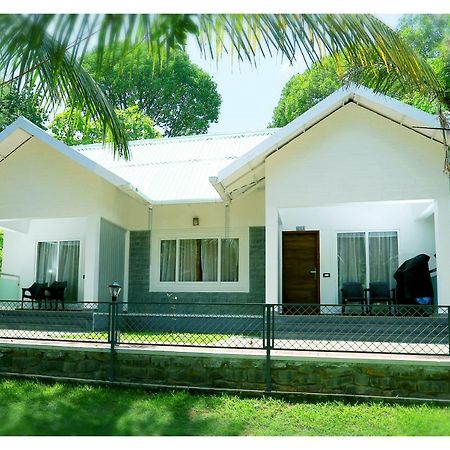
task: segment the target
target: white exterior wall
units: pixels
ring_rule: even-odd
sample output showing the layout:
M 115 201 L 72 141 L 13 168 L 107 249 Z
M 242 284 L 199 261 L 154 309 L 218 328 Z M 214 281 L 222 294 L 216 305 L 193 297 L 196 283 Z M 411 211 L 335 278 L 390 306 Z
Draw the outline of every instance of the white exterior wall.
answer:
M 80 281 L 80 299 L 97 300 L 100 218 L 102 217 L 128 230 L 146 229 L 148 225 L 148 207 L 142 202 L 126 194 L 103 179 L 47 145 L 36 138 L 32 138 L 0 164 L 0 227 L 23 232 L 6 231 L 4 242 L 4 255 L 2 271 L 21 276 L 21 286 L 29 286 L 35 279 L 35 254 L 37 241 L 72 239 L 81 240 L 80 276 L 85 275 L 86 279 Z
M 440 199 L 436 204 L 436 215 L 442 212 L 436 229 L 438 273 L 446 274 L 450 268 L 444 258 L 449 259 L 450 233 L 444 231 L 450 225 L 450 213 L 446 208 L 450 201 L 448 176 L 443 175 L 443 150 L 441 144 L 434 142 L 376 114 L 350 103 L 266 159 L 265 169 L 266 177 L 266 294 L 268 302 L 277 302 L 279 297 L 279 209 L 315 206 L 330 206 L 349 203 L 426 199 Z M 450 283 L 438 275 L 438 291 L 441 304 L 450 304 Z
M 220 228 L 225 226 L 225 203 L 198 203 L 194 204 L 157 205 L 153 207 L 151 228 L 154 230 L 169 229 L 199 229 Z M 257 190 L 243 197 L 232 201 L 229 207 L 229 223 L 230 227 L 264 226 L 265 219 L 264 214 L 264 190 Z M 193 227 L 192 222 L 194 217 L 199 217 L 199 226 Z
M 4 161 L 0 165 L 0 219 L 81 217 L 100 216 L 127 229 L 144 229 L 147 223 L 148 209 L 144 204 L 122 192 L 108 182 L 47 145 L 36 138 L 32 138 Z
M 264 226 L 264 190 L 256 190 L 245 196 L 232 201 L 228 208 L 228 218 L 226 218 L 226 207 L 224 203 L 206 203 L 154 206 L 152 212 L 150 227 L 152 231 L 151 238 L 150 284 L 152 291 L 159 292 L 175 291 L 208 292 L 249 292 L 249 237 L 248 228 L 254 226 Z M 228 283 L 215 283 L 211 285 L 207 283 L 178 284 L 174 283 L 168 287 L 167 283 L 161 284 L 159 280 L 160 240 L 182 238 L 188 239 L 201 238 L 222 238 L 227 236 L 234 237 L 240 240 L 239 253 L 239 282 L 235 285 Z M 193 226 L 193 217 L 199 217 L 199 226 Z
M 432 216 L 425 219 L 419 219 L 420 214 L 429 203 L 415 204 L 390 204 L 380 203 L 357 204 L 333 207 L 289 209 L 280 209 L 281 231 L 295 231 L 297 225 L 303 225 L 308 230 L 320 230 L 320 290 L 322 303 L 332 304 L 338 302 L 337 243 L 337 233 L 352 231 L 397 231 L 398 235 L 399 259 L 399 265 L 406 260 L 424 252 L 430 256 L 430 268 L 435 267 L 435 258 L 434 221 Z M 324 272 L 330 273 L 330 278 L 322 278 Z

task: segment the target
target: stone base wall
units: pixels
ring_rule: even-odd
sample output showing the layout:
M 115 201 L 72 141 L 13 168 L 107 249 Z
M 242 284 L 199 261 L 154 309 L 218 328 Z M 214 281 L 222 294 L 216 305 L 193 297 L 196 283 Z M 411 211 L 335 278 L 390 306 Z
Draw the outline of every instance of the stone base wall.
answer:
M 271 375 L 272 391 L 295 393 L 341 394 L 450 400 L 450 361 L 412 361 L 391 361 L 380 359 L 371 361 L 346 358 L 341 359 L 321 357 L 297 357 L 285 358 L 278 356 L 272 360 Z M 114 381 L 162 385 L 263 391 L 266 387 L 266 374 L 265 355 L 229 355 L 218 353 L 133 350 L 118 350 L 115 356 L 114 371 Z M 10 345 L 0 347 L 0 374 L 10 373 L 86 379 L 111 381 L 111 355 L 108 349 L 56 347 L 47 348 L 43 345 L 32 347 Z

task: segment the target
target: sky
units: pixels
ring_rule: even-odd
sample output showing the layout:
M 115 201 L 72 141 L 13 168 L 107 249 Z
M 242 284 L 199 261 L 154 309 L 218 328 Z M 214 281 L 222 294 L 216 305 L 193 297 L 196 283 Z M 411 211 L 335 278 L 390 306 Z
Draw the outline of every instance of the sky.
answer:
M 218 61 L 205 60 L 201 55 L 195 43 L 189 43 L 188 52 L 192 61 L 212 76 L 217 85 L 218 91 L 222 99 L 221 111 L 218 122 L 210 125 L 208 134 L 216 134 L 263 130 L 267 127 L 272 118 L 273 111 L 279 100 L 283 87 L 292 76 L 305 70 L 306 66 L 304 62 L 299 60 L 295 65 L 291 66 L 286 60 L 282 61 L 280 57 L 268 58 L 261 58 L 256 68 L 252 67 L 247 63 L 242 63 L 238 65 L 236 61 L 232 64 L 229 56 L 225 55 Z M 401 14 L 376 14 L 379 18 L 393 28 L 396 27 Z

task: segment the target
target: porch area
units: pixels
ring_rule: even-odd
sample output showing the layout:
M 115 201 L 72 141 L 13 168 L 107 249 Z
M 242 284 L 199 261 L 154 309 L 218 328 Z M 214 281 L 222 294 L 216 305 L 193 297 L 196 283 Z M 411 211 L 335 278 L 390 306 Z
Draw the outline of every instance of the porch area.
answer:
M 277 245 L 278 267 L 268 258 L 266 271 L 267 301 L 282 305 L 286 308 L 291 304 L 342 305 L 342 313 L 368 315 L 396 315 L 397 305 L 414 305 L 423 304 L 436 305 L 447 304 L 444 297 L 440 300 L 440 291 L 445 294 L 447 287 L 439 277 L 439 263 L 446 264 L 444 251 L 441 245 L 441 223 L 437 218 L 437 202 L 430 200 L 411 200 L 403 201 L 352 203 L 315 207 L 277 208 L 277 233 L 269 229 L 267 233 L 269 256 L 275 252 L 270 247 Z M 415 278 L 404 274 L 415 264 L 423 273 L 423 278 L 412 286 L 411 281 Z M 277 290 L 276 300 L 273 296 Z

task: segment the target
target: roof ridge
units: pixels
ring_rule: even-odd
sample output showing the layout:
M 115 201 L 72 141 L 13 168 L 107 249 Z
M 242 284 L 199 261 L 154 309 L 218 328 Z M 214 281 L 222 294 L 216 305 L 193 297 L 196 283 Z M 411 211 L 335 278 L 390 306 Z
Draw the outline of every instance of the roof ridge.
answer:
M 130 146 L 138 146 L 157 144 L 161 145 L 173 142 L 202 141 L 200 140 L 215 140 L 231 138 L 235 138 L 255 136 L 268 135 L 275 133 L 280 128 L 267 128 L 267 129 L 256 131 L 243 132 L 208 134 L 201 134 L 189 136 L 166 137 L 158 138 L 128 141 Z M 72 148 L 79 150 L 83 149 L 85 150 L 102 148 L 106 148 L 110 145 L 101 143 L 95 143 L 93 144 L 85 144 L 73 145 Z
M 190 163 L 205 162 L 215 161 L 234 160 L 238 158 L 238 155 L 228 155 L 226 156 L 219 156 L 212 158 L 195 158 L 179 159 L 163 160 L 147 162 L 133 162 L 132 160 L 115 163 L 115 167 L 124 167 L 128 168 L 133 167 L 150 166 L 154 166 L 172 164 Z

